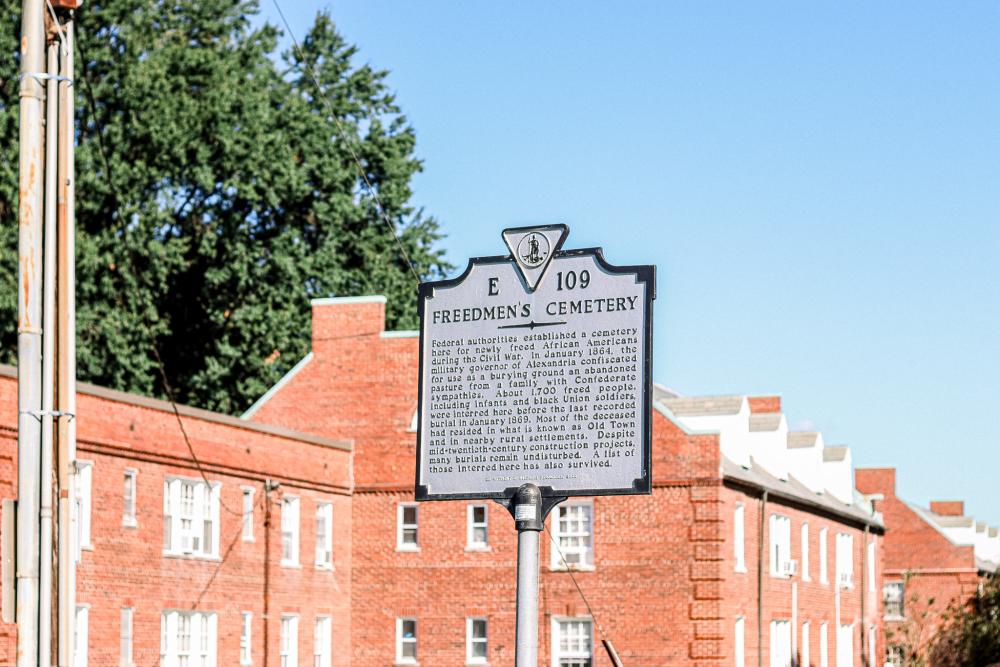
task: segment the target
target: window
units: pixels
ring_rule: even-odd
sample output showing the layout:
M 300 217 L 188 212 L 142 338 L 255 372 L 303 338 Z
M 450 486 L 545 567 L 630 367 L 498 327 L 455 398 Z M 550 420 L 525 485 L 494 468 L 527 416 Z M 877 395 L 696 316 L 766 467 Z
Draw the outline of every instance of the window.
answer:
M 216 615 L 212 613 L 181 611 L 167 611 L 161 617 L 161 664 L 179 667 L 216 667 L 217 622 Z
M 868 646 L 869 660 L 868 664 L 874 666 L 876 658 L 876 630 L 874 626 L 870 626 L 868 632 Z
M 854 663 L 853 660 L 854 653 L 853 648 L 853 625 L 839 625 L 837 635 L 836 660 L 836 667 L 852 667 Z
M 241 617 L 240 650 L 240 664 L 245 665 L 252 664 L 252 612 L 242 612 Z
M 805 622 L 802 626 L 799 667 L 810 667 L 810 630 L 811 626 L 809 622 Z M 871 667 L 875 667 L 873 664 Z
M 819 573 L 821 583 L 826 584 L 828 583 L 828 555 L 827 538 L 828 532 L 827 528 L 821 528 L 819 532 Z
M 137 525 L 136 518 L 136 481 L 137 471 L 133 469 L 127 469 L 124 471 L 123 506 L 123 525 L 133 527 Z
M 331 648 L 332 644 L 331 621 L 330 617 L 321 616 L 316 618 L 314 626 L 314 650 L 313 667 L 330 667 L 331 663 Z
M 92 486 L 92 478 L 93 466 L 92 462 L 77 461 L 76 500 L 77 534 L 79 547 L 85 549 L 92 549 L 91 538 Z
M 488 548 L 488 509 L 486 505 L 473 505 L 469 504 L 467 510 L 467 550 L 484 550 Z
M 787 576 L 791 574 L 790 557 L 791 522 L 788 517 L 772 514 L 770 518 L 770 575 L 775 576 Z
M 820 624 L 820 667 L 829 667 L 828 644 L 828 626 L 826 622 Z
M 329 503 L 318 503 L 316 513 L 316 541 L 315 564 L 317 568 L 326 569 L 333 569 L 333 557 L 332 553 L 333 543 L 333 506 Z
M 119 663 L 120 667 L 131 667 L 133 664 L 133 609 L 129 607 L 125 607 L 120 609 L 120 656 Z
M 284 496 L 282 500 L 281 511 L 282 548 L 281 566 L 299 566 L 299 498 L 291 496 Z
M 77 606 L 75 616 L 74 649 L 73 663 L 75 667 L 87 667 L 88 663 L 89 627 L 88 629 L 89 613 L 89 607 L 84 605 L 82 606 Z
M 558 548 L 552 550 L 551 567 L 555 569 L 588 569 L 593 567 L 592 524 L 592 504 L 588 502 L 576 502 L 559 505 L 552 526 L 553 539 Z
M 867 588 L 870 594 L 876 591 L 876 566 L 875 543 L 874 541 L 869 541 L 867 545 Z
M 398 618 L 396 624 L 396 663 L 417 663 L 417 622 L 415 618 Z
M 809 573 L 809 523 L 804 523 L 801 528 L 801 555 L 800 559 L 801 573 L 803 581 L 810 581 L 811 579 Z
M 883 587 L 883 593 L 885 614 L 886 618 L 897 619 L 905 618 L 905 605 L 904 598 L 905 584 L 901 581 L 886 583 Z
M 242 487 L 242 541 L 254 541 L 254 488 Z
M 853 588 L 854 563 L 853 558 L 853 535 L 842 533 L 837 533 L 836 540 L 835 567 L 837 579 L 837 586 L 844 588 Z
M 734 529 L 733 534 L 734 542 L 733 549 L 734 547 L 735 570 L 741 572 L 746 572 L 745 557 L 745 547 L 744 526 L 745 512 L 743 503 L 738 503 L 735 508 L 734 515 Z
M 397 550 L 415 551 L 419 550 L 418 534 L 418 509 L 416 505 L 412 504 L 400 504 L 397 509 Z
M 466 618 L 466 664 L 486 664 L 488 656 L 487 618 Z
M 210 486 L 204 482 L 184 479 L 167 479 L 164 485 L 164 550 L 166 554 L 206 557 L 214 557 L 218 555 L 219 514 L 219 483 L 214 483 Z
M 734 663 L 735 667 L 745 667 L 745 620 L 742 616 L 736 619 L 734 630 Z
M 792 663 L 791 636 L 791 623 L 786 620 L 781 620 L 777 621 L 772 621 L 770 625 L 770 667 L 791 667 Z
M 905 652 L 903 646 L 891 644 L 886 647 L 886 661 L 887 665 L 891 665 L 894 667 L 904 667 Z
M 297 667 L 298 663 L 298 657 L 297 653 L 298 645 L 298 617 L 293 615 L 284 615 L 281 617 L 279 642 L 280 662 L 280 667 Z
M 592 667 L 593 648 L 592 635 L 592 624 L 590 619 L 553 619 L 552 643 L 553 667 Z

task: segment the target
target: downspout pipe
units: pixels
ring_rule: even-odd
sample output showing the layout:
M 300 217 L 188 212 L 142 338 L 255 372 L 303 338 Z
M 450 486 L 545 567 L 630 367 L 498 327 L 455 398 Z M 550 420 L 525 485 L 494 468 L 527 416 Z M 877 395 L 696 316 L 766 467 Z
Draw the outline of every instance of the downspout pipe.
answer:
M 868 622 L 866 614 L 866 600 L 869 586 L 874 585 L 868 581 L 869 566 L 868 545 L 870 537 L 870 526 L 866 523 L 864 529 L 864 538 L 862 548 L 862 578 L 860 607 L 861 617 L 861 638 L 862 664 L 871 667 L 875 667 L 874 665 L 870 665 L 868 659 L 869 651 L 867 651 L 866 641 L 868 634 Z
M 43 138 L 42 119 L 44 95 L 45 49 L 43 0 L 22 0 L 21 47 L 21 71 L 19 93 L 19 196 L 18 219 L 18 330 L 18 447 L 16 577 L 17 667 L 38 667 L 38 612 L 40 475 L 42 313 L 41 300 L 42 237 L 43 231 Z
M 764 539 L 764 530 L 767 513 L 768 489 L 762 489 L 761 512 L 758 529 L 758 552 L 757 575 L 757 637 L 758 667 L 763 667 L 763 566 L 765 554 Z

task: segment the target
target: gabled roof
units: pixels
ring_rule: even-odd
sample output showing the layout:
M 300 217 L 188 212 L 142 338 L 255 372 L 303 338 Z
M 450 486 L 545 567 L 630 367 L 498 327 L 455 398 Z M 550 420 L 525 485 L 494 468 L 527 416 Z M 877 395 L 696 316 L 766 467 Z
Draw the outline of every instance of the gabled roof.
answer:
M 823 462 L 833 462 L 845 460 L 849 449 L 846 445 L 837 445 L 835 446 L 826 446 L 823 450 Z
M 653 392 L 653 401 L 658 402 L 664 399 L 671 398 L 676 398 L 680 395 L 675 391 L 657 382 L 652 382 Z
M 872 515 L 857 505 L 842 502 L 826 492 L 814 492 L 790 475 L 787 481 L 775 477 L 759 466 L 754 465 L 754 461 L 751 457 L 751 467 L 747 468 L 733 462 L 727 458 L 722 457 L 722 469 L 724 478 L 742 485 L 768 491 L 770 495 L 838 516 L 851 522 L 871 526 L 883 532 L 885 527 L 879 515 Z
M 749 431 L 754 432 L 764 432 L 775 431 L 779 428 L 782 418 L 782 413 L 756 413 L 749 416 Z
M 744 396 L 739 395 L 735 396 L 676 397 L 663 399 L 659 401 L 676 416 L 700 416 L 733 415 L 738 413 L 743 405 Z
M 814 431 L 790 431 L 787 436 L 787 447 L 791 449 L 812 447 L 816 444 L 818 436 L 818 432 Z

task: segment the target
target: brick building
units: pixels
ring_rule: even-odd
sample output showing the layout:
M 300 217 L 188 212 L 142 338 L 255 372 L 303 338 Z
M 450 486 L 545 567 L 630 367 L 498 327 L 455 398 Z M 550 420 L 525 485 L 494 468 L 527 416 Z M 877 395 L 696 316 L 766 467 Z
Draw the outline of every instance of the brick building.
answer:
M 179 406 L 195 457 L 188 449 L 170 404 L 80 383 L 78 402 L 78 522 L 81 548 L 77 574 L 78 664 L 98 667 L 151 666 L 279 665 L 291 657 L 322 667 L 346 667 L 351 662 L 344 648 L 351 621 L 351 443 Z M 17 370 L 0 365 L 0 495 L 16 497 Z M 14 627 L 0 625 L 0 665 L 14 665 Z
M 681 397 L 657 387 L 653 419 L 653 496 L 575 498 L 553 510 L 543 539 L 540 587 L 540 664 L 567 667 L 608 663 L 597 650 L 600 638 L 610 638 L 628 665 L 873 665 L 882 651 L 880 598 L 883 544 L 881 519 L 853 487 L 849 448 L 825 446 L 819 433 L 790 433 L 777 397 Z M 456 502 L 413 504 L 418 347 L 416 332 L 384 332 L 384 297 L 315 300 L 312 351 L 243 416 L 250 421 L 293 427 L 325 438 L 354 440 L 351 572 L 351 664 L 361 667 L 406 664 L 438 665 L 511 664 L 513 660 L 516 536 L 506 511 L 496 504 Z M 571 571 L 590 605 L 576 590 Z
M 885 661 L 900 666 L 908 653 L 922 653 L 940 625 L 943 613 L 953 604 L 965 604 L 975 593 L 984 575 L 1000 570 L 1000 537 L 997 530 L 964 515 L 964 503 L 960 501 L 932 501 L 928 508 L 922 508 L 896 496 L 896 472 L 894 468 L 871 468 L 856 470 L 856 483 L 859 490 L 873 498 L 886 523 L 884 591 L 885 623 L 888 639 Z

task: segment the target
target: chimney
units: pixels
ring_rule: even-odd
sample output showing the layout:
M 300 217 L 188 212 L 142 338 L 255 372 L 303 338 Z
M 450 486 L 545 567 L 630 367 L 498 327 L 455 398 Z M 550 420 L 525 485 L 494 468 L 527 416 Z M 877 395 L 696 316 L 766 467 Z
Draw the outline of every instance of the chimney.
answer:
M 964 502 L 956 500 L 938 500 L 930 502 L 930 510 L 934 513 L 943 516 L 964 516 Z
M 751 413 L 781 413 L 781 396 L 753 396 L 748 398 L 748 401 Z
M 885 497 L 895 496 L 896 476 L 896 468 L 857 468 L 855 471 L 855 485 L 859 492 L 866 495 L 881 494 Z
M 331 346 L 343 345 L 353 339 L 373 336 L 377 336 L 384 331 L 386 300 L 386 296 L 377 295 L 369 296 L 312 299 L 312 347 L 315 352 Z

